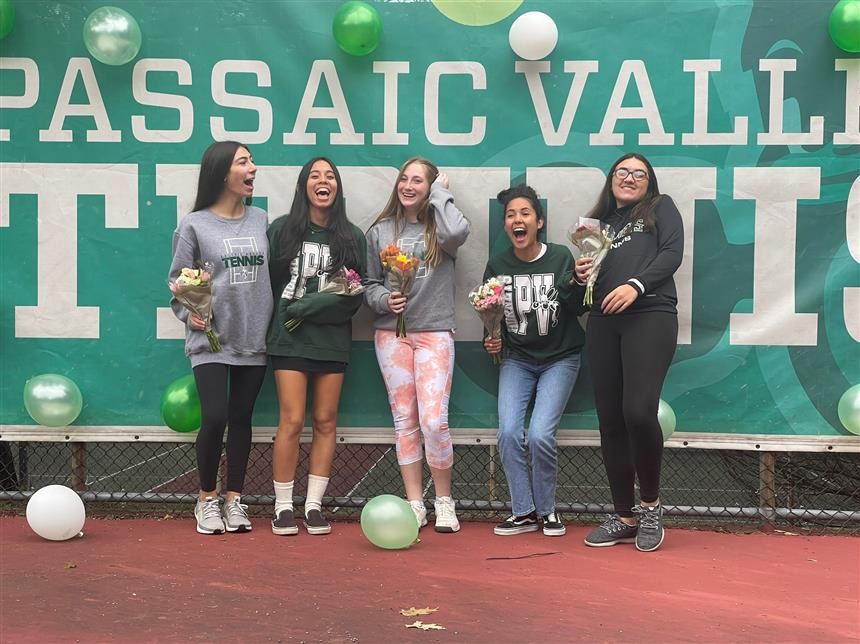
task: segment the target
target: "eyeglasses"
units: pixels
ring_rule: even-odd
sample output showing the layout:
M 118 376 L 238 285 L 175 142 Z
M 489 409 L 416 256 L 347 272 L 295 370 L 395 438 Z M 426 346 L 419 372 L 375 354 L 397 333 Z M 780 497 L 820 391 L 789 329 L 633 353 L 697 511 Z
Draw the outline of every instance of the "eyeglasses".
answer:
M 647 180 L 648 178 L 648 173 L 644 170 L 638 169 L 632 170 L 622 167 L 620 167 L 615 170 L 614 174 L 619 180 L 623 180 L 630 176 L 636 181 Z

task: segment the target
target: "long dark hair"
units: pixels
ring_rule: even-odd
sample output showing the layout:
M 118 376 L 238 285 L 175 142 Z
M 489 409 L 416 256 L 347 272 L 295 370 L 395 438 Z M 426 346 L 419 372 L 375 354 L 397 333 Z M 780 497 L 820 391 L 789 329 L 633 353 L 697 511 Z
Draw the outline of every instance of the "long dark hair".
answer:
M 210 207 L 218 200 L 224 190 L 225 181 L 230 171 L 237 150 L 242 147 L 250 152 L 248 146 L 236 141 L 222 141 L 211 144 L 204 153 L 200 165 L 198 184 L 194 206 L 192 211 L 196 212 Z M 252 197 L 245 200 L 246 205 L 251 205 Z
M 415 156 L 407 160 L 401 167 L 386 206 L 375 220 L 373 225 L 390 218 L 394 219 L 396 235 L 406 227 L 406 215 L 405 210 L 400 202 L 398 191 L 400 180 L 407 167 L 414 163 L 421 165 L 424 171 L 425 179 L 428 185 L 428 196 L 421 205 L 418 214 L 418 221 L 425 224 L 424 238 L 426 250 L 425 261 L 429 266 L 434 267 L 440 263 L 442 258 L 437 242 L 435 213 L 429 202 L 429 188 L 439 175 L 438 167 L 426 158 Z
M 505 211 L 509 202 L 516 198 L 524 198 L 530 202 L 538 220 L 544 220 L 544 215 L 541 203 L 535 190 L 531 187 L 524 184 L 520 184 L 501 191 L 497 196 L 497 201 L 501 203 Z
M 337 190 L 334 201 L 328 211 L 328 221 L 330 256 L 330 267 L 321 267 L 325 272 L 334 273 L 344 267 L 355 269 L 359 266 L 358 253 L 351 225 L 346 214 L 341 177 L 337 168 L 331 160 L 325 157 L 315 157 L 306 163 L 300 171 L 291 208 L 284 225 L 280 245 L 273 262 L 289 264 L 298 253 L 305 235 L 310 225 L 310 203 L 307 192 L 307 186 L 313 165 L 320 160 L 328 163 L 334 173 L 337 183 Z
M 627 153 L 614 162 L 608 174 L 603 188 L 596 203 L 589 213 L 587 217 L 604 220 L 616 211 L 618 207 L 612 189 L 612 185 L 615 171 L 620 164 L 627 159 L 634 158 L 642 162 L 646 167 L 648 174 L 648 184 L 646 193 L 640 201 L 633 206 L 630 217 L 633 221 L 642 219 L 646 230 L 653 230 L 656 225 L 655 210 L 662 197 L 654 170 L 651 164 L 644 156 L 637 153 Z

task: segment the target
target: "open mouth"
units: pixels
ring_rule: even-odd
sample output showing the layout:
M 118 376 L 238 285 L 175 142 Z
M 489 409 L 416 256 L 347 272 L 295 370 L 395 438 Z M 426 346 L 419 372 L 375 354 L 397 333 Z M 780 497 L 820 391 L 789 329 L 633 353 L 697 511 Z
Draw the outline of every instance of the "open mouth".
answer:
M 252 188 L 253 188 L 255 177 L 250 177 L 243 182 L 245 186 Z
M 527 235 L 527 231 L 525 227 L 518 226 L 512 229 L 512 234 L 515 240 L 520 241 L 526 239 Z
M 331 196 L 331 189 L 326 186 L 319 186 L 313 193 L 318 197 L 323 198 L 327 198 Z

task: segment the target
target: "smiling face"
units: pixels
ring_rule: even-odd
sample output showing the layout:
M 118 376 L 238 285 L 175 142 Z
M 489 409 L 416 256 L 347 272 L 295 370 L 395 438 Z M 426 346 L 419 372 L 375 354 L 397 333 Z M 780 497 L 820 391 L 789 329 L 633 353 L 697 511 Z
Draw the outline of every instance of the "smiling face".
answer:
M 516 255 L 521 259 L 527 260 L 532 259 L 539 249 L 537 238 L 538 232 L 544 226 L 544 220 L 538 217 L 533 205 L 529 199 L 522 197 L 516 197 L 507 203 L 505 207 L 504 229 L 511 241 Z
M 326 211 L 332 206 L 336 198 L 338 189 L 338 185 L 336 176 L 330 164 L 323 160 L 318 160 L 312 165 L 306 186 L 307 195 L 311 207 L 321 211 Z
M 640 160 L 634 157 L 630 157 L 619 162 L 613 171 L 612 182 L 612 191 L 618 207 L 622 207 L 636 203 L 642 200 L 647 193 L 650 176 L 646 165 Z M 626 170 L 628 175 L 623 178 L 618 177 L 619 170 Z M 646 173 L 643 177 L 637 180 L 633 174 Z
M 398 180 L 397 193 L 400 203 L 408 215 L 413 215 L 418 212 L 428 196 L 430 189 L 430 183 L 426 166 L 420 163 L 410 163 L 403 171 Z
M 250 152 L 246 147 L 239 146 L 236 150 L 231 166 L 225 181 L 225 192 L 233 193 L 243 199 L 253 196 L 254 181 L 257 169 Z

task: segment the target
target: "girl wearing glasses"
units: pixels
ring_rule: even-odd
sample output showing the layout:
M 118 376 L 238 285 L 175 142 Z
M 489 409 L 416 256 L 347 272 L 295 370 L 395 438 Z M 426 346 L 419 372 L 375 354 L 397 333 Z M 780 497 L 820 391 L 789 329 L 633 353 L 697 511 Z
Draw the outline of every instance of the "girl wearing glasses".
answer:
M 658 549 L 664 537 L 659 489 L 663 439 L 657 416 L 660 393 L 676 347 L 678 329 L 674 275 L 683 258 L 683 223 L 672 198 L 661 194 L 653 168 L 644 156 L 629 152 L 614 163 L 590 216 L 611 225 L 616 238 L 602 264 L 594 289 L 594 299 L 586 333 L 601 440 L 602 453 L 616 512 L 586 537 L 586 545 L 599 547 L 635 542 L 637 550 L 648 552 Z M 576 279 L 585 283 L 591 272 L 592 258 L 581 258 L 576 261 Z M 634 502 L 634 480 L 639 477 L 640 505 Z

